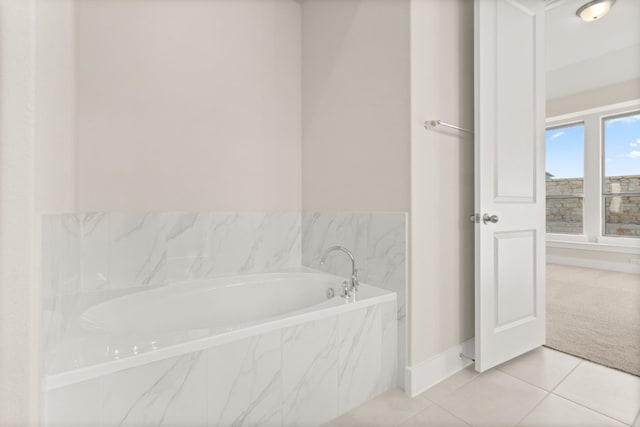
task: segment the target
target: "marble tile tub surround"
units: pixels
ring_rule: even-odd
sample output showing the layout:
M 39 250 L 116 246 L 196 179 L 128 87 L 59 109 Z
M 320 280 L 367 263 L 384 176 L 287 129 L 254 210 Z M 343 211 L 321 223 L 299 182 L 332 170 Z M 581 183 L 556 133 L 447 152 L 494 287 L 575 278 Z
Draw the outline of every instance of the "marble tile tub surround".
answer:
M 338 274 L 348 277 L 350 273 L 349 260 L 342 254 L 332 254 L 324 267 L 319 264 L 321 254 L 329 245 L 340 244 L 353 251 L 358 264 L 361 280 L 372 285 L 397 292 L 397 330 L 387 332 L 398 340 L 397 350 L 385 348 L 385 353 L 397 360 L 399 370 L 388 380 L 402 382 L 406 356 L 406 251 L 407 215 L 402 212 L 206 212 L 160 212 L 156 213 L 97 213 L 50 215 L 43 217 L 43 328 L 42 339 L 44 374 L 51 374 L 74 368 L 74 362 L 62 344 L 80 334 L 73 319 L 90 306 L 125 294 L 171 283 L 231 274 L 288 270 L 306 267 Z M 386 315 L 381 321 L 388 325 L 392 316 Z
M 300 212 L 161 212 L 157 213 L 99 213 L 48 215 L 43 217 L 43 261 L 42 302 L 44 373 L 53 373 L 63 368 L 54 361 L 67 358 L 63 354 L 54 357 L 61 349 L 60 343 L 74 334 L 74 317 L 88 307 L 115 297 L 149 288 L 178 282 L 233 274 L 289 270 L 301 268 Z
M 381 320 L 396 310 L 395 300 L 361 308 L 335 316 L 326 317 L 196 352 L 151 363 L 90 380 L 51 390 L 47 393 L 46 426 L 99 425 L 105 426 L 172 425 L 262 425 L 266 426 L 299 425 L 310 426 L 319 425 L 394 387 L 386 378 L 390 376 L 384 372 L 395 371 L 395 361 L 385 357 L 383 347 L 393 347 L 392 337 L 387 332 Z
M 352 251 L 357 264 L 360 280 L 371 285 L 396 292 L 397 296 L 397 308 L 398 370 L 396 374 L 399 385 L 403 386 L 404 374 L 406 363 L 406 323 L 407 301 L 407 214 L 403 212 L 302 212 L 302 266 L 329 272 L 344 277 L 351 277 L 351 264 L 349 258 L 343 253 L 333 253 L 327 259 L 325 265 L 320 265 L 320 260 L 326 248 L 335 245 L 341 245 Z

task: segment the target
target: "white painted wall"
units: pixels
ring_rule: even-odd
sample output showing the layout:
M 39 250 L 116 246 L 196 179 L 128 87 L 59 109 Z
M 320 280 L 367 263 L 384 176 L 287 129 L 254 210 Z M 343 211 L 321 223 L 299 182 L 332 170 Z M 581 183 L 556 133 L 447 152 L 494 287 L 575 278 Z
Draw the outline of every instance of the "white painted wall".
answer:
M 76 1 L 77 81 L 78 211 L 223 210 L 299 210 L 301 205 L 301 137 L 300 4 L 293 0 L 201 1 L 94 0 Z
M 35 269 L 35 215 L 34 196 L 35 192 L 34 125 L 35 90 L 34 77 L 35 8 L 33 0 L 0 0 L 0 137 L 0 426 L 34 426 L 38 424 L 38 394 L 39 390 L 38 353 L 38 290 Z
M 473 128 L 473 2 L 465 0 L 411 0 L 411 7 L 411 223 L 410 318 L 410 365 L 416 365 L 431 357 L 467 340 L 474 335 L 474 276 L 473 225 L 467 218 L 473 213 L 473 138 L 459 132 L 446 130 L 426 131 L 422 124 L 426 119 L 441 119 L 468 128 Z
M 547 117 L 553 117 L 616 104 L 640 99 L 640 78 L 628 81 L 606 86 L 562 97 L 547 99 L 546 105 Z
M 409 211 L 409 4 L 408 0 L 304 0 L 302 9 L 303 47 L 302 51 L 303 99 L 302 190 L 304 210 L 381 211 Z
M 595 244 L 574 244 L 568 243 L 548 242 L 546 249 L 547 262 L 559 264 L 572 265 L 582 267 L 632 273 L 640 273 L 640 247 L 616 247 L 604 245 L 604 248 Z
M 76 209 L 76 141 L 75 135 L 76 117 L 76 82 L 74 0 L 37 0 L 36 5 L 36 54 L 35 58 L 36 122 L 35 132 L 36 148 L 36 211 L 40 213 L 56 213 L 71 212 Z

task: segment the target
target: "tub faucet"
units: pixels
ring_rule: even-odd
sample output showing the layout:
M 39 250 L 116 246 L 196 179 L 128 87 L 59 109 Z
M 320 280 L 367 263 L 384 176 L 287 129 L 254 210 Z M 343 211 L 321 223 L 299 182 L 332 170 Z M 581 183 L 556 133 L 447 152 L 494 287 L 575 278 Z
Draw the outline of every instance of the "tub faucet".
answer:
M 351 261 L 352 267 L 352 273 L 350 282 L 346 290 L 346 295 L 343 295 L 350 299 L 354 296 L 358 289 L 359 283 L 358 275 L 358 271 L 356 267 L 355 260 L 353 254 L 345 247 L 335 245 L 337 246 L 332 246 L 327 249 L 321 259 L 320 264 L 324 266 L 328 254 L 334 251 L 341 251 L 348 255 Z

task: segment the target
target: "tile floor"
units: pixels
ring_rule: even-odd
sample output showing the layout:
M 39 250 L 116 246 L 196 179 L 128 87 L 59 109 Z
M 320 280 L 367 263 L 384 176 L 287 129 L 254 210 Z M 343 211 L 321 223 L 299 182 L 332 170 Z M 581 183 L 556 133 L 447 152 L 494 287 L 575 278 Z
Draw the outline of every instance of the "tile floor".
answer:
M 402 390 L 395 389 L 367 402 L 330 422 L 324 427 L 355 426 L 400 426 L 404 427 L 427 426 L 441 427 L 456 426 L 477 426 L 498 427 L 503 426 L 558 427 L 571 426 L 576 427 L 627 426 L 640 427 L 640 378 L 586 361 L 545 347 L 541 347 L 482 374 L 477 374 L 470 366 L 413 399 L 406 396 Z

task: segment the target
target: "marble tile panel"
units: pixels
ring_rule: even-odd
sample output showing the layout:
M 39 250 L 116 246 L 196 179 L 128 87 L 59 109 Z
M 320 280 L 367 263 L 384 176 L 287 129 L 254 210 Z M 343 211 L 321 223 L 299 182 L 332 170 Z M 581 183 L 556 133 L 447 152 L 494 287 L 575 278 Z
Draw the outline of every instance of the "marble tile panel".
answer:
M 381 355 L 382 359 L 381 364 L 381 376 L 382 392 L 394 388 L 398 385 L 398 333 L 396 313 L 396 301 L 382 304 L 380 307 L 381 313 Z
M 406 317 L 406 256 L 407 252 L 406 223 L 406 213 L 371 213 L 367 230 L 366 282 L 374 286 L 396 292 L 398 299 L 398 320 Z
M 85 291 L 107 290 L 109 286 L 109 216 L 104 213 L 87 213 L 82 216 L 81 222 L 82 226 L 80 267 L 81 271 L 81 288 Z
M 253 251 L 255 223 L 254 213 L 219 212 L 212 213 L 212 219 L 207 234 L 207 238 L 209 250 L 207 264 L 204 270 L 204 276 L 207 277 L 253 271 L 255 262 Z
M 281 426 L 282 383 L 281 366 L 282 359 L 280 330 L 266 334 L 237 341 L 208 350 L 208 424 L 217 426 L 246 425 Z
M 338 342 L 339 350 L 338 393 L 339 397 L 338 406 L 338 412 L 343 413 L 376 396 L 382 392 L 381 373 L 382 364 L 381 341 L 381 315 L 379 306 L 372 306 L 339 315 L 339 338 Z
M 208 231 L 211 226 L 211 222 L 213 218 L 213 213 L 209 212 L 172 212 L 166 214 L 167 222 L 167 258 L 202 258 L 208 256 L 209 252 Z
M 255 214 L 254 240 L 252 250 L 254 260 L 253 271 L 277 271 L 295 268 L 300 266 L 301 240 L 301 213 L 277 212 L 275 213 L 259 213 Z
M 338 416 L 338 356 L 337 341 L 338 327 L 337 316 L 286 328 L 282 332 L 283 351 L 282 366 L 283 408 L 283 425 L 290 426 L 305 426 L 320 425 Z
M 206 425 L 207 408 L 206 357 L 205 352 L 196 352 L 181 356 L 163 360 L 112 374 L 103 377 L 102 406 L 102 426 L 147 426 Z
M 165 215 L 161 213 L 130 214 L 112 213 L 109 217 L 109 270 L 110 286 L 114 288 L 131 287 L 143 287 L 156 284 L 166 283 L 166 226 Z
M 365 262 L 367 254 L 367 230 L 370 218 L 370 214 L 364 213 L 338 212 L 305 212 L 302 216 L 302 265 L 345 277 L 351 277 L 351 263 L 347 255 L 336 252 L 329 255 L 324 265 L 320 264 L 321 257 L 328 248 L 335 245 L 343 246 L 351 251 L 355 258 L 357 267 L 360 271 L 362 282 L 366 281 L 367 275 Z
M 45 399 L 44 424 L 48 427 L 75 427 L 100 426 L 100 415 L 101 411 L 100 404 L 100 379 L 90 380 L 51 390 L 43 395 Z
M 64 294 L 72 294 L 78 292 L 80 288 L 80 219 L 78 215 L 69 214 L 60 216 L 60 229 L 58 251 L 58 269 L 59 293 Z

